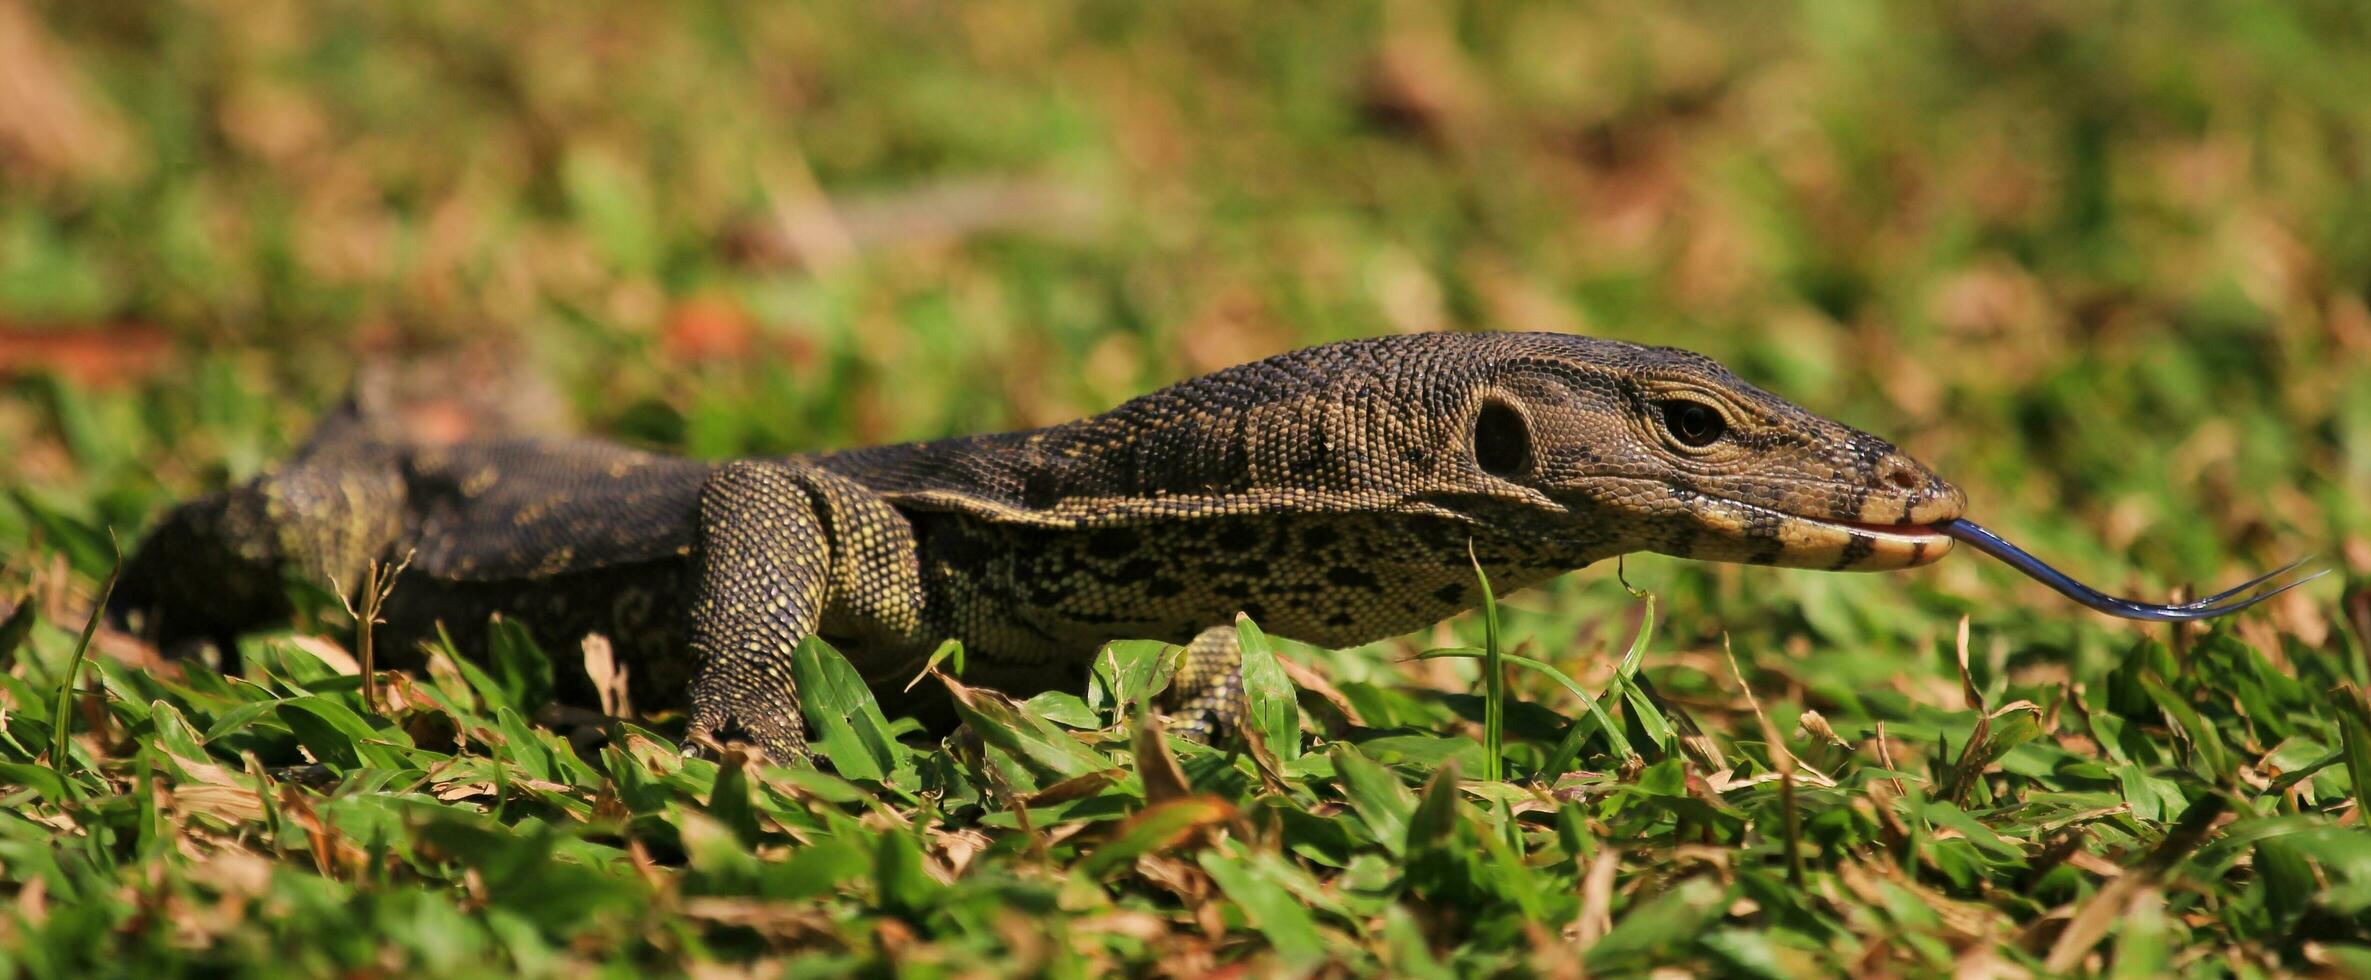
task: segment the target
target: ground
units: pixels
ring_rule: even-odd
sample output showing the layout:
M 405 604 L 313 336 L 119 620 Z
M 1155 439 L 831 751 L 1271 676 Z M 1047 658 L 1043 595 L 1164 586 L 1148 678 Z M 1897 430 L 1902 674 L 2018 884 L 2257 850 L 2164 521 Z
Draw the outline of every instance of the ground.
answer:
M 2371 971 L 2371 848 L 2359 786 L 2371 764 L 2371 193 L 2371 18 L 2360 4 L 1781 3 L 1123 4 L 154 3 L 0 4 L 0 783 L 0 961 L 31 975 L 188 970 L 383 975 L 435 970 L 1094 975 L 1102 972 L 1711 973 L 2242 974 Z M 1563 330 L 1695 347 L 1812 409 L 1891 437 L 1969 491 L 1972 516 L 2105 585 L 2159 597 L 2317 550 L 2340 574 L 2209 630 L 2107 621 L 1971 555 L 1905 574 L 1845 576 L 1632 559 L 1508 597 L 1501 611 L 1363 650 L 1254 649 L 1263 755 L 1171 745 L 1137 725 L 1166 650 L 1118 645 L 1094 689 L 1014 704 L 969 691 L 967 734 L 940 744 L 870 711 L 826 648 L 800 660 L 825 770 L 683 759 L 663 715 L 620 723 L 551 707 L 545 654 L 510 642 L 492 662 L 361 682 L 350 617 L 322 590 L 289 630 L 249 639 L 244 678 L 159 662 L 123 636 L 79 638 L 112 559 L 168 501 L 253 475 L 358 383 L 385 383 L 417 434 L 577 430 L 701 456 L 825 448 L 1059 421 L 1204 370 L 1326 339 L 1435 328 Z M 1496 684 L 1469 658 L 1419 652 L 1496 646 Z

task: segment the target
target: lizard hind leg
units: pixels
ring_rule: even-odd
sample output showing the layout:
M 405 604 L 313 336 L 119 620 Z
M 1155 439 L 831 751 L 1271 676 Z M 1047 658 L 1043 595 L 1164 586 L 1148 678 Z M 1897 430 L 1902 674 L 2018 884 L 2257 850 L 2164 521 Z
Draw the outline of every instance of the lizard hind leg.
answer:
M 1169 730 L 1193 741 L 1211 745 L 1236 736 L 1241 730 L 1249 712 L 1242 672 L 1242 657 L 1238 632 L 1233 625 L 1211 627 L 1196 635 L 1187 646 L 1177 672 L 1163 700 L 1173 719 Z
M 799 644 L 825 626 L 869 645 L 911 645 L 922 603 L 911 526 L 893 508 L 850 481 L 798 462 L 751 460 L 726 464 L 711 475 L 701 492 L 695 543 L 690 645 L 697 661 L 692 684 L 693 718 L 687 741 L 745 735 L 781 762 L 807 755 L 804 724 L 790 667 Z
M 796 472 L 783 466 L 746 461 L 727 464 L 709 478 L 700 495 L 695 544 L 690 646 L 697 661 L 691 687 L 692 719 L 686 738 L 687 748 L 698 749 L 704 741 L 746 737 L 780 762 L 806 757 L 804 725 L 791 672 L 791 659 L 799 643 L 816 630 L 827 595 L 829 548 L 821 521 Z

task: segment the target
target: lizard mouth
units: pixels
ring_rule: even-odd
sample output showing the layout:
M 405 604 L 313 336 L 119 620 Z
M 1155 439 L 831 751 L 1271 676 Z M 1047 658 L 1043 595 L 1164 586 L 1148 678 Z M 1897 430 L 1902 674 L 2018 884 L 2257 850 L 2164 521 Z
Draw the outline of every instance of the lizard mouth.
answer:
M 1884 571 L 1916 567 L 1937 561 L 1952 551 L 1956 540 L 1935 523 L 1880 523 L 1807 516 L 1725 497 L 1706 496 L 1699 499 L 1708 506 L 1695 515 L 1701 532 L 1670 543 L 1668 554 L 1699 559 L 1836 571 Z
M 1936 524 L 1903 524 L 1824 520 L 1808 518 L 1801 518 L 1812 523 L 1828 525 L 1850 531 L 1880 536 L 1922 540 L 1932 543 L 1937 539 L 1950 539 L 1949 535 Z
M 1835 570 L 1893 570 L 1921 566 L 1938 560 L 1950 553 L 1956 540 L 1935 524 L 1889 524 L 1792 516 L 1802 533 L 1799 541 L 1790 541 L 1790 548 L 1819 566 Z

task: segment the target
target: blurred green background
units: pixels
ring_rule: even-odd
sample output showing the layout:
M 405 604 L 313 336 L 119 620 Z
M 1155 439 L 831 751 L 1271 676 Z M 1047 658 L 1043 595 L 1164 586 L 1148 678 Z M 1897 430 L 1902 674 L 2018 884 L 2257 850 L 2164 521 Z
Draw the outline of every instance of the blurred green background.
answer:
M 2104 586 L 2158 596 L 2316 550 L 2344 572 L 2236 621 L 2267 673 L 2308 665 L 2296 704 L 2364 671 L 2355 637 L 2371 629 L 2371 232 L 2371 5 L 2324 2 L 1938 2 L 1082 3 L 162 2 L 139 4 L 0 1 L 0 486 L 0 586 L 85 594 L 108 568 L 105 527 L 133 537 L 167 501 L 253 476 L 359 381 L 384 377 L 425 439 L 487 430 L 581 431 L 704 456 L 817 449 L 1060 422 L 1197 373 L 1324 340 L 1431 329 L 1549 329 L 1693 347 L 1807 407 L 1894 439 L 1969 491 L 1971 515 Z M 1975 618 L 1974 684 L 2080 713 L 2085 681 L 2138 719 L 2125 740 L 2060 731 L 2022 764 L 2132 808 L 2081 868 L 2104 876 L 2169 830 L 2187 790 L 2154 775 L 2192 757 L 2118 663 L 2148 632 L 2083 612 L 1998 567 L 1965 556 L 1897 576 L 1844 576 L 1634 559 L 1627 578 L 1664 596 L 1649 667 L 1665 694 L 1732 739 L 1760 739 L 1722 642 L 1782 723 L 1815 706 L 1852 734 L 1962 709 L 1950 626 Z M 1637 606 L 1601 568 L 1512 599 L 1508 634 L 1601 691 Z M 1472 671 L 1297 652 L 1333 681 L 1468 689 Z M 2250 701 L 2209 714 L 2266 774 L 2290 729 Z M 1993 824 L 2038 847 L 2063 821 L 2015 783 Z M 1957 881 L 2025 924 L 2044 908 L 1999 898 L 2031 885 L 2014 847 L 1994 878 Z M 2288 763 L 2336 751 L 2336 714 L 2303 720 Z M 2207 926 L 2192 940 L 2279 943 L 2287 926 Z M 2175 673 L 2192 705 L 2214 705 L 2226 677 Z M 2371 864 L 2325 865 L 2361 909 Z M 1657 851 L 1621 872 L 1625 897 L 1671 864 Z M 2327 768 L 2316 806 L 2344 808 L 2350 782 Z M 1570 711 L 1555 688 L 1523 674 L 1519 694 Z M 60 663 L 71 636 L 52 627 L 32 644 Z M 1855 788 L 1898 780 L 1861 757 Z M 2105 751 L 2122 784 L 2085 768 Z M 2281 786 L 2250 805 L 2294 807 Z
M 374 3 L 31 4 L 10 0 L 0 17 L 0 475 L 45 508 L 131 530 L 166 498 L 247 476 L 294 440 L 365 362 L 471 364 L 443 393 L 498 391 L 550 401 L 536 417 L 702 455 L 826 447 L 1057 422 L 1194 373 L 1322 340 L 1424 329 L 1559 329 L 1695 347 L 1810 407 L 1895 438 L 1970 490 L 1977 515 L 2092 573 L 2160 587 L 2313 546 L 2365 568 L 2371 480 L 2370 10 L 2357 3 L 1939 3 L 1386 5 Z M 26 541 L 29 518 L 0 508 L 0 541 Z M 1929 574 L 1963 592 L 1977 581 L 1958 561 Z

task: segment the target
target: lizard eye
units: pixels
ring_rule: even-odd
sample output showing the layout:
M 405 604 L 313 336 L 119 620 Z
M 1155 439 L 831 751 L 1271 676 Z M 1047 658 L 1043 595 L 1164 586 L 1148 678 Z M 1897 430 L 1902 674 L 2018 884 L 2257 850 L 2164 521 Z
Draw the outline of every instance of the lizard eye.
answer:
M 1689 447 L 1704 448 L 1719 440 L 1726 433 L 1726 421 L 1718 411 L 1700 402 L 1686 399 L 1670 399 L 1659 403 L 1665 427 L 1673 437 Z
M 1472 445 L 1475 460 L 1480 469 L 1491 476 L 1507 479 L 1519 478 L 1530 470 L 1532 457 L 1531 439 L 1527 424 L 1520 413 L 1504 401 L 1485 401 L 1474 417 Z

